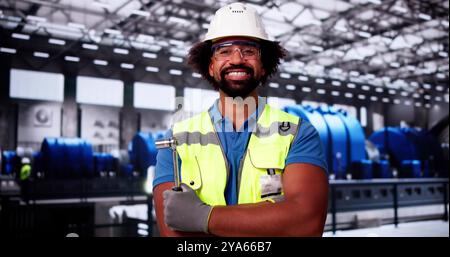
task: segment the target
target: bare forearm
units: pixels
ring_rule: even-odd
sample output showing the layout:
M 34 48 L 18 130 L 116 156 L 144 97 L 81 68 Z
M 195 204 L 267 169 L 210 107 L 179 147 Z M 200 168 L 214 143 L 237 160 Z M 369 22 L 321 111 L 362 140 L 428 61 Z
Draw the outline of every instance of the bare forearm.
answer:
M 274 203 L 265 202 L 263 203 L 229 206 L 222 206 L 214 207 L 209 222 L 209 232 L 215 235 L 222 236 L 321 236 L 323 231 L 324 218 L 322 213 L 318 214 L 307 211 L 306 210 L 311 208 L 303 208 L 298 202 L 292 201 L 284 201 L 286 202 Z

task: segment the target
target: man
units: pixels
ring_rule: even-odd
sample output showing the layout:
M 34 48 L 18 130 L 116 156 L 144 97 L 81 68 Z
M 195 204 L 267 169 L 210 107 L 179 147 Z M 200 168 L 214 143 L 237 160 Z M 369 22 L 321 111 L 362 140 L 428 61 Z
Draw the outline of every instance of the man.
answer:
M 326 161 L 318 134 L 309 123 L 265 104 L 264 99 L 258 96 L 258 87 L 277 71 L 277 67 L 285 51 L 278 43 L 269 40 L 255 9 L 240 3 L 234 3 L 217 10 L 204 40 L 193 47 L 189 54 L 189 64 L 219 91 L 220 97 L 210 109 L 191 118 L 175 123 L 167 137 L 174 136 L 178 141 L 177 151 L 180 159 L 182 191 L 172 190 L 174 183 L 171 149 L 159 150 L 154 183 L 154 199 L 159 230 L 162 236 L 197 236 L 210 234 L 218 236 L 322 236 L 327 210 L 328 181 Z

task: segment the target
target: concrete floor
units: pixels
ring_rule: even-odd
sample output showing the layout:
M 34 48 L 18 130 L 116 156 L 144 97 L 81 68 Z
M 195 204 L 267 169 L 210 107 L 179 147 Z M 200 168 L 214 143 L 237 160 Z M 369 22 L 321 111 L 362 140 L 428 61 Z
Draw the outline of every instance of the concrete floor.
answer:
M 322 235 L 325 237 L 449 237 L 449 223 L 442 221 L 419 221 L 421 222 L 400 223 L 397 228 L 393 224 L 380 226 L 381 227 L 350 230 L 338 230 L 334 236 L 332 232 L 326 232 Z

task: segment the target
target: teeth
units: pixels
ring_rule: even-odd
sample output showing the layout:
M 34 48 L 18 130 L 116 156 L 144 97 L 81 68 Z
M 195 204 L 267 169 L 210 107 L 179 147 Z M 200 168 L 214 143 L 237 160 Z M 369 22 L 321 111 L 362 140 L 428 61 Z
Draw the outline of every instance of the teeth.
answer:
M 244 76 L 248 73 L 244 72 L 230 72 L 229 75 L 236 76 Z

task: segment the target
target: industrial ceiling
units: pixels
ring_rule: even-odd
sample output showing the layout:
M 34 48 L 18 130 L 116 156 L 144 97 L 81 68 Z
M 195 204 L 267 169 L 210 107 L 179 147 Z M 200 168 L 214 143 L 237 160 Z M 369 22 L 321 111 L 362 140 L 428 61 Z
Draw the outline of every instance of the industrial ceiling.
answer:
M 416 98 L 433 95 L 433 100 L 448 101 L 449 63 L 448 50 L 449 2 L 445 0 L 302 0 L 291 1 L 277 0 L 243 1 L 255 7 L 261 15 L 271 38 L 280 42 L 290 53 L 281 66 L 278 80 L 294 80 L 319 84 L 328 83 L 332 86 L 346 85 L 350 88 L 355 84 L 367 86 L 361 90 L 390 94 L 389 90 L 400 90 L 405 97 Z M 76 61 L 84 56 L 76 56 L 75 45 L 94 51 L 107 45 L 119 54 L 137 50 L 149 59 L 161 52 L 169 53 L 173 58 L 183 60 L 190 46 L 202 38 L 216 9 L 233 1 L 191 0 L 163 0 L 159 1 L 143 0 L 55 0 L 51 1 L 31 0 L 0 0 L 1 51 L 5 54 L 19 51 L 9 39 L 32 42 L 33 37 L 47 37 L 49 45 L 60 45 L 60 50 L 54 54 L 34 48 L 34 56 L 52 60 L 53 55 L 66 56 L 66 61 Z M 7 36 L 9 45 L 2 44 Z M 121 67 L 131 69 L 136 66 L 130 65 Z M 272 83 L 271 87 L 279 87 L 278 83 Z M 96 60 L 98 64 L 104 60 Z M 67 53 L 71 53 L 68 60 Z

